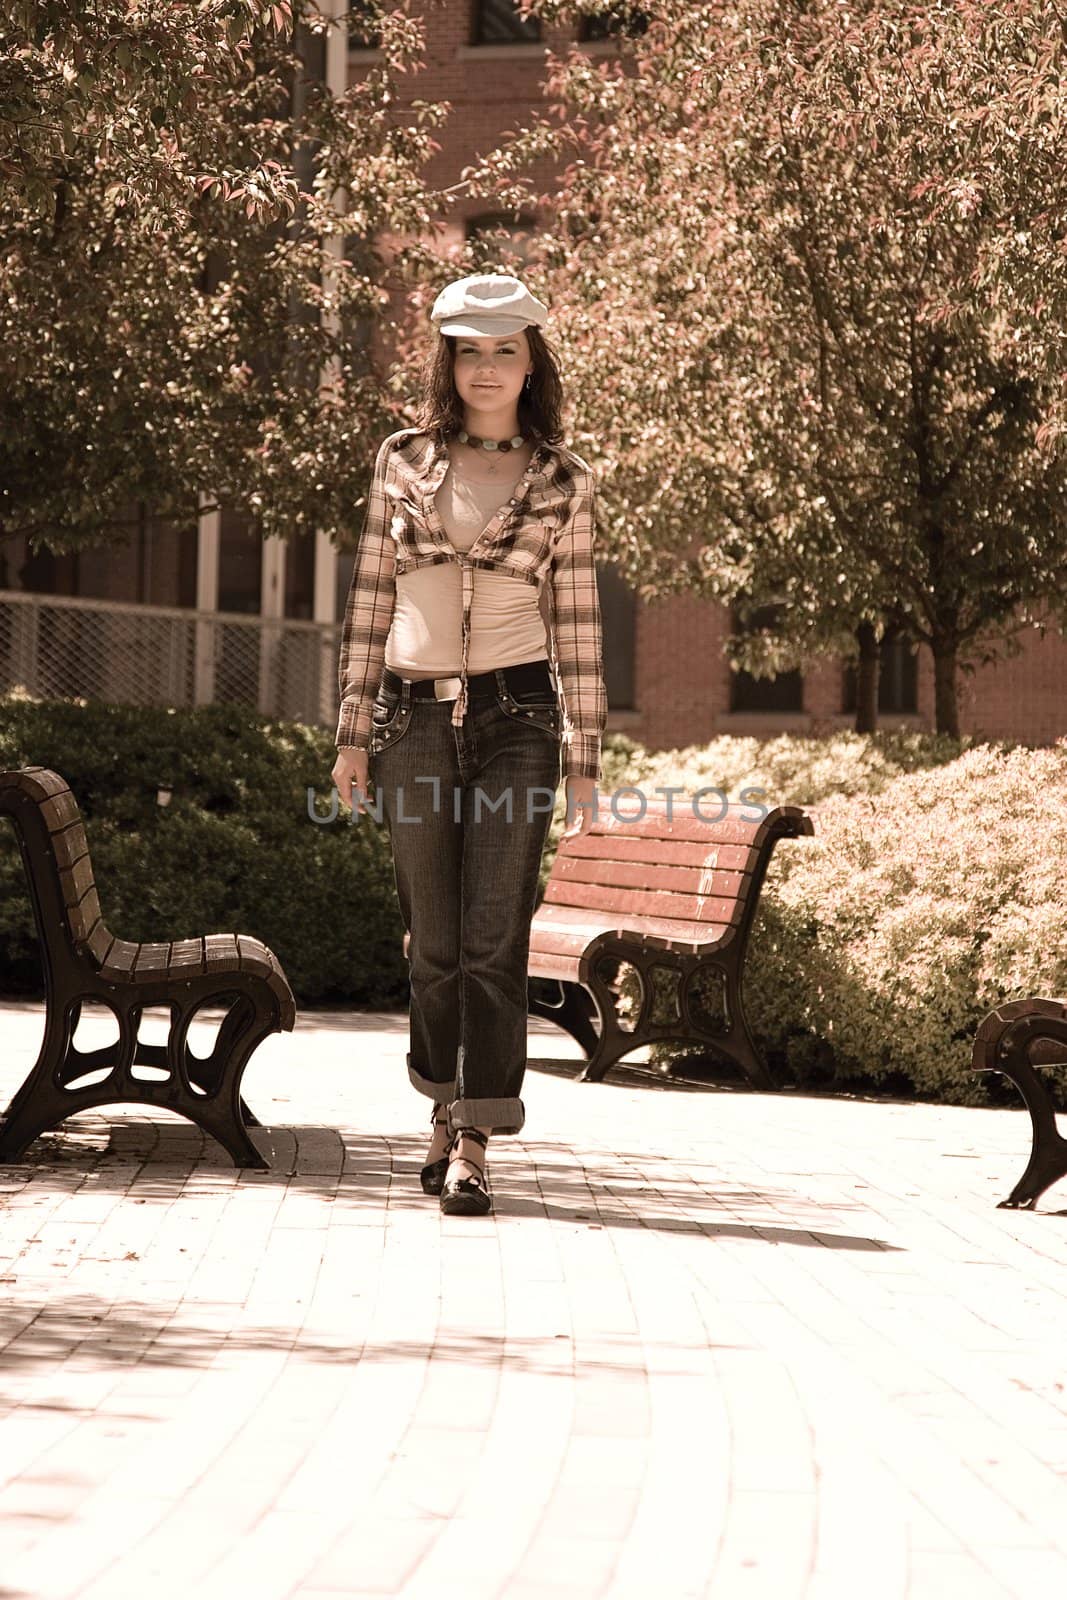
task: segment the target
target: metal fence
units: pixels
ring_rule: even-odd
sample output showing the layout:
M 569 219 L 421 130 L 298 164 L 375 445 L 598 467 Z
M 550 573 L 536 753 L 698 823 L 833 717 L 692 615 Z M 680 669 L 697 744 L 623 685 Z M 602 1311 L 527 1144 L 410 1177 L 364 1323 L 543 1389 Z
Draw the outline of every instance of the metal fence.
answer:
M 0 590 L 0 691 L 20 690 L 35 698 L 82 698 L 134 705 L 191 706 L 216 702 L 238 703 L 275 717 L 332 727 L 337 715 L 336 669 L 341 625 L 89 600 Z

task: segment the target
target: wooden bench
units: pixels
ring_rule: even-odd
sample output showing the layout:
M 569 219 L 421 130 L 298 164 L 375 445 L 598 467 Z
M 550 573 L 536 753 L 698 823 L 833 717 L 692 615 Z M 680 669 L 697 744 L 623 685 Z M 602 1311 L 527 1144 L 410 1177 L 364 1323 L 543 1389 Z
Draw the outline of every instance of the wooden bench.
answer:
M 0 811 L 13 821 L 33 903 L 45 977 L 47 1008 L 44 1038 L 38 1060 L 12 1100 L 0 1133 L 0 1161 L 16 1161 L 39 1134 L 89 1107 L 131 1102 L 178 1112 L 218 1140 L 239 1167 L 269 1168 L 247 1133 L 247 1125 L 257 1125 L 240 1096 L 241 1077 L 255 1048 L 270 1032 L 293 1029 L 296 1004 L 278 958 L 259 939 L 225 932 L 163 943 L 133 943 L 114 937 L 103 923 L 83 824 L 75 798 L 62 776 L 41 766 L 0 773 Z M 83 1005 L 95 1001 L 112 1011 L 119 1027 L 117 1042 L 84 1052 L 73 1043 Z M 186 1036 L 197 1012 L 208 1003 L 227 1006 L 211 1054 L 201 1058 L 190 1051 Z M 137 1038 L 143 1010 L 158 1006 L 171 1011 L 166 1044 L 149 1044 Z
M 720 822 L 701 820 L 684 796 L 678 796 L 670 818 L 666 801 L 646 800 L 646 814 L 638 820 L 636 796 L 618 809 L 635 812 L 635 820 L 617 819 L 602 799 L 600 816 L 590 832 L 559 845 L 542 902 L 531 921 L 528 976 L 554 982 L 557 999 L 529 994 L 529 1012 L 555 1022 L 571 1033 L 588 1057 L 581 1081 L 599 1081 L 620 1058 L 650 1041 L 672 1039 L 709 1044 L 738 1064 L 754 1087 L 775 1087 L 749 1032 L 743 1005 L 742 978 L 748 940 L 768 862 L 778 840 L 813 835 L 813 820 L 798 807 L 777 807 L 759 819 L 752 806 L 732 806 Z M 636 968 L 641 988 L 641 1007 L 632 1029 L 620 1025 L 613 983 L 622 960 Z M 716 1016 L 701 1016 L 694 994 L 696 981 L 709 973 L 717 977 L 722 1000 Z M 673 1002 L 673 1020 L 652 1021 L 652 1013 L 665 980 Z
M 1054 1183 L 1067 1174 L 1067 1140 L 1058 1133 L 1054 1101 L 1034 1068 L 1067 1061 L 1067 1004 L 1055 999 L 1036 997 L 1005 1003 L 987 1015 L 978 1028 L 972 1052 L 972 1071 L 999 1071 L 1015 1083 L 1029 1111 L 1032 1127 L 1032 1146 L 1028 1165 L 1008 1197 L 997 1208 L 1033 1209 L 1038 1198 Z

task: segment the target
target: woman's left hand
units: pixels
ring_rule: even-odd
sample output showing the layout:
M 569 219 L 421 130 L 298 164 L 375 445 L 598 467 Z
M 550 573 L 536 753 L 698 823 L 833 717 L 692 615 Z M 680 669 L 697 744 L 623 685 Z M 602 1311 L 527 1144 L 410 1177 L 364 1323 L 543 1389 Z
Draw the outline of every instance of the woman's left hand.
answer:
M 597 781 L 593 778 L 569 775 L 566 780 L 566 815 L 568 824 L 559 836 L 561 841 L 577 837 L 590 831 L 597 820 L 596 797 Z

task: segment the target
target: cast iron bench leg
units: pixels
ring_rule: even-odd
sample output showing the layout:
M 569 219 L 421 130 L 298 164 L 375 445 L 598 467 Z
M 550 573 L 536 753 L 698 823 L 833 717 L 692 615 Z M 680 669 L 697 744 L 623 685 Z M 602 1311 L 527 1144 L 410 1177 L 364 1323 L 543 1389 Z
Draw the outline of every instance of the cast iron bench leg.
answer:
M 263 999 L 258 983 L 251 991 L 220 991 L 220 996 L 229 993 L 234 997 L 220 1026 L 212 1055 L 203 1061 L 191 1057 L 186 1036 L 196 1011 L 204 1002 L 202 997 L 195 1008 L 184 1012 L 176 1019 L 167 1045 L 168 1063 L 181 1093 L 181 1104 L 175 1108 L 211 1135 L 228 1151 L 235 1166 L 266 1170 L 270 1167 L 248 1135 L 248 1127 L 261 1125 L 250 1115 L 240 1093 L 242 1075 L 255 1049 L 277 1027 L 270 1003 Z
M 578 1077 L 578 1082 L 601 1082 L 608 1070 L 624 1056 L 641 1045 L 640 1025 L 651 1005 L 651 995 L 645 975 L 635 958 L 640 953 L 636 951 L 622 959 L 631 960 L 638 972 L 641 989 L 641 1010 L 637 1025 L 630 1032 L 619 1025 L 615 993 L 602 978 L 599 967 L 601 957 L 595 956 L 590 960 L 587 987 L 599 1017 L 600 1027 L 599 1034 L 585 1067 Z M 612 959 L 618 959 L 616 952 L 611 951 Z
M 1024 1173 L 1000 1208 L 1033 1209 L 1041 1195 L 1067 1173 L 1067 1141 L 1058 1131 L 1055 1104 L 1036 1068 L 1067 1063 L 1067 1007 L 1053 999 L 1039 996 L 1005 1003 L 982 1021 L 973 1044 L 972 1070 L 979 1072 L 998 1071 L 1014 1083 L 1029 1112 L 1032 1131 L 1031 1153 Z
M 119 1017 L 120 1036 L 118 1042 L 93 1052 L 77 1052 L 72 1042 L 81 1012 L 81 1001 L 49 996 L 44 1033 L 37 1060 L 12 1099 L 0 1130 L 0 1162 L 17 1162 L 34 1140 L 80 1110 L 87 1109 L 94 1103 L 94 1090 L 67 1089 L 65 1083 L 100 1066 L 113 1069 L 133 1054 L 128 1025 Z
M 192 1083 L 209 1093 L 214 1092 L 219 1080 L 220 1063 L 224 1062 L 240 1029 L 240 1006 L 231 1004 L 220 1024 L 214 1048 L 207 1058 L 194 1057 L 188 1049 L 186 1037 L 191 1018 L 182 1020 L 181 1043 L 186 1071 Z M 242 1098 L 240 1102 L 241 1116 L 246 1127 L 262 1127 L 261 1123 Z M 201 1000 L 196 1007 L 197 1012 L 205 1002 Z
M 757 1048 L 750 1030 L 742 998 L 740 975 L 737 970 L 729 969 L 726 978 L 726 989 L 729 1031 L 723 1047 L 741 1068 L 749 1082 L 755 1088 L 773 1090 L 776 1086 Z
M 1067 1141 L 1058 1132 L 1054 1103 L 1032 1065 L 1022 1057 L 1026 1045 L 1021 1043 L 1010 1050 L 1009 1058 L 996 1068 L 1014 1082 L 1025 1102 L 1031 1118 L 1033 1139 L 1030 1159 L 1024 1172 L 1007 1199 L 999 1203 L 999 1208 L 1013 1208 L 1032 1209 L 1042 1194 L 1054 1183 L 1067 1174 Z
M 600 1039 L 578 1081 L 597 1082 L 625 1055 L 643 1045 L 672 1036 L 709 1044 L 738 1065 L 751 1085 L 756 1089 L 774 1090 L 776 1086 L 759 1054 L 748 1027 L 736 971 L 713 962 L 714 970 L 722 970 L 725 981 L 728 1030 L 713 1034 L 694 1018 L 689 996 L 690 980 L 683 965 L 679 967 L 680 978 L 677 1025 L 668 1027 L 652 1024 L 651 1018 L 655 1000 L 652 970 L 657 965 L 669 965 L 662 951 L 644 951 L 636 947 L 615 947 L 610 952 L 613 958 L 630 963 L 638 973 L 641 989 L 640 1011 L 633 1030 L 628 1032 L 619 1025 L 613 992 L 599 975 L 597 955 L 590 960 L 587 981 L 601 1019 Z
M 169 1059 L 168 1046 L 138 1043 L 134 1064 L 167 1067 Z M 206 1092 L 210 1092 L 211 1085 L 198 1074 L 196 1069 L 200 1060 L 186 1054 L 186 1070 L 191 1082 Z M 261 1123 L 242 1098 L 240 1102 L 240 1109 L 243 1122 L 249 1127 L 262 1127 Z
M 118 1043 L 92 1052 L 75 1052 L 71 1042 L 81 1003 L 50 1005 L 39 1059 L 14 1098 L 0 1133 L 0 1161 L 16 1162 L 35 1139 L 79 1112 L 124 1102 L 160 1107 L 181 1114 L 220 1143 L 237 1166 L 269 1171 L 269 1165 L 248 1135 L 240 1089 L 242 1075 L 253 1051 L 277 1026 L 269 1003 L 242 994 L 230 1017 L 224 1041 L 225 1055 L 209 1058 L 212 1070 L 201 1077 L 188 1074 L 185 1038 L 189 1017 L 184 1015 L 173 1021 L 167 1046 L 137 1043 L 141 1006 L 135 1001 L 113 1005 L 121 1033 Z M 61 1086 L 97 1065 L 112 1067 L 108 1080 L 82 1089 Z M 167 1083 L 149 1083 L 132 1079 L 130 1069 L 137 1063 L 171 1069 Z

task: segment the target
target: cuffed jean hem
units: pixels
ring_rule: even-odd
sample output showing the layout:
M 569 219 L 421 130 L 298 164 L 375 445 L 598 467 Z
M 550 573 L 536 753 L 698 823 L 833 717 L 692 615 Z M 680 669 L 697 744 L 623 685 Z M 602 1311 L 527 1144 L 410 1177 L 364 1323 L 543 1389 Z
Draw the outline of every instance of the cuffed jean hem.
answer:
M 409 1079 L 414 1088 L 437 1103 L 446 1105 L 454 1099 L 456 1088 L 455 1076 L 451 1080 L 437 1082 L 423 1077 L 412 1068 L 409 1054 L 406 1061 Z
M 524 1125 L 525 1117 L 523 1102 L 517 1097 L 458 1098 L 448 1105 L 448 1124 L 450 1133 L 454 1133 L 458 1128 L 479 1127 L 490 1127 L 494 1134 L 518 1134 Z

